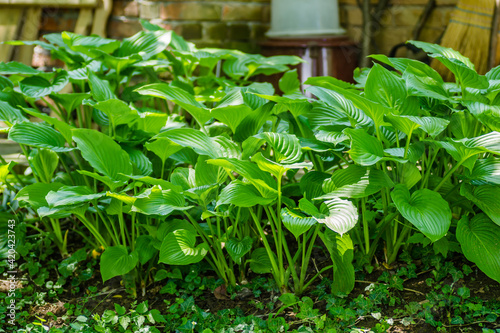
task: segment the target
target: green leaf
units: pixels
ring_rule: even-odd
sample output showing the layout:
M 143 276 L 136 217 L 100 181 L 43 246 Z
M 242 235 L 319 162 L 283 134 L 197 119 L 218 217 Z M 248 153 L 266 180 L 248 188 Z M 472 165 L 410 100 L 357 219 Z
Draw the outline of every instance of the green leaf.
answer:
M 302 157 L 301 147 L 300 143 L 298 139 L 295 135 L 291 134 L 270 132 L 265 132 L 257 135 L 255 137 L 265 140 L 273 149 L 276 162 L 280 163 L 289 164 L 296 162 Z
M 97 77 L 92 70 L 88 70 L 88 80 L 93 98 L 98 102 L 105 101 L 111 99 L 116 99 L 116 97 L 112 90 L 110 86 L 109 81 L 103 80 Z
M 50 183 L 53 175 L 57 167 L 59 162 L 59 158 L 56 152 L 46 149 L 40 148 L 40 149 L 32 149 L 29 155 L 28 160 L 34 172 L 42 181 L 46 183 Z
M 266 274 L 272 272 L 272 266 L 271 261 L 267 252 L 265 248 L 257 248 L 252 252 L 250 262 L 250 268 L 254 273 L 261 274 Z M 276 262 L 276 258 L 273 252 L 272 254 L 275 258 L 274 259 Z
M 238 180 L 234 180 L 222 190 L 220 194 L 217 202 L 217 206 L 226 204 L 230 204 L 234 205 L 238 207 L 252 207 L 258 205 L 267 205 L 275 201 L 271 198 L 264 198 L 254 186 L 250 184 L 246 184 Z
M 132 167 L 129 156 L 116 142 L 106 135 L 98 131 L 86 129 L 73 129 L 73 138 L 76 143 L 78 148 L 81 152 L 83 158 L 89 162 L 91 166 L 99 172 L 114 180 L 126 181 L 126 178 L 119 173 L 132 174 Z
M 172 39 L 172 31 L 159 30 L 157 31 L 141 31 L 129 38 L 125 38 L 115 54 L 119 57 L 128 57 L 134 54 L 138 54 L 145 60 L 149 59 L 154 56 L 164 51 L 169 45 Z
M 312 111 L 308 116 L 313 127 L 333 125 L 336 119 L 340 119 L 347 116 L 354 125 L 367 126 L 372 123 L 372 119 L 366 113 L 355 106 L 354 102 L 342 93 L 344 91 L 335 91 L 319 87 L 313 87 L 315 86 L 305 89 L 312 93 L 324 102 L 333 108 L 333 109 L 314 107 Z
M 16 142 L 30 146 L 40 148 L 47 148 L 57 152 L 64 152 L 73 150 L 74 149 L 65 146 L 66 141 L 61 134 L 51 127 L 41 123 L 24 122 L 20 123 L 17 123 L 12 126 L 9 132 L 9 139 Z
M 477 119 L 484 125 L 488 127 L 494 131 L 500 131 L 500 106 L 492 105 L 488 105 L 480 102 L 474 101 L 475 102 L 467 101 L 461 103 L 467 106 L 469 110 L 474 116 Z
M 163 239 L 160 251 L 159 262 L 171 265 L 188 265 L 201 261 L 208 252 L 208 246 L 206 243 L 202 243 L 196 246 L 196 235 L 189 231 L 184 229 L 179 229 L 170 233 Z
M 295 237 L 297 239 L 301 235 L 308 231 L 313 225 L 317 224 L 316 218 L 311 217 L 307 217 L 297 212 L 291 211 L 287 208 L 283 208 L 281 211 L 281 215 L 283 224 Z
M 372 195 L 378 192 L 385 187 L 392 187 L 393 183 L 392 182 L 383 171 L 350 164 L 349 167 L 334 172 L 331 178 L 326 180 L 323 184 L 323 191 L 328 194 L 321 196 L 321 198 L 343 197 L 348 198 L 360 198 Z
M 499 248 L 500 240 L 500 227 L 494 223 L 484 214 L 477 214 L 470 221 L 467 216 L 463 216 L 458 223 L 457 230 L 457 238 L 461 245 L 463 252 L 467 259 L 475 263 L 484 273 L 495 281 L 500 282 L 500 252 Z
M 33 116 L 43 120 L 49 124 L 53 125 L 63 136 L 67 143 L 71 143 L 73 141 L 72 138 L 72 134 L 71 129 L 75 127 L 71 126 L 65 122 L 55 118 L 49 116 L 34 109 L 22 108 L 24 112 L 25 112 Z
M 500 158 L 490 157 L 486 159 L 480 159 L 475 162 L 474 167 L 470 174 L 467 178 L 468 178 L 472 185 L 500 185 Z
M 141 150 L 133 148 L 125 147 L 125 151 L 129 154 L 131 162 L 133 166 L 134 172 L 136 175 L 145 176 L 150 176 L 153 171 L 153 167 L 152 163 Z
M 333 276 L 332 293 L 343 293 L 348 294 L 354 289 L 355 281 L 354 267 L 352 263 L 354 257 L 353 253 L 354 247 L 350 236 L 346 234 L 342 236 L 328 229 L 326 229 L 324 233 L 318 233 L 329 252 L 333 263 Z
M 175 192 L 172 190 L 162 190 L 158 188 L 152 188 L 151 193 L 146 197 L 137 198 L 134 203 L 132 207 L 132 211 L 138 212 L 147 215 L 161 215 L 163 216 L 168 215 L 175 210 L 186 210 L 190 208 L 185 206 L 184 196 Z
M 404 80 L 398 77 L 396 73 L 392 72 L 377 64 L 375 64 L 371 69 L 368 75 L 365 86 L 365 96 L 369 99 L 396 110 L 398 114 L 404 113 L 405 110 L 407 93 L 406 92 L 406 88 Z
M 209 137 L 201 131 L 189 128 L 180 128 L 163 132 L 152 138 L 155 139 L 166 138 L 183 147 L 188 147 L 194 150 L 197 154 L 202 155 L 208 156 L 212 158 L 216 158 L 220 156 L 220 152 L 217 150 L 221 146 L 216 146 L 213 142 L 210 137 Z
M 266 158 L 259 152 L 252 157 L 252 161 L 257 163 L 258 167 L 262 170 L 270 173 L 279 179 L 289 170 L 294 169 L 303 169 L 301 168 L 309 169 L 313 166 L 311 162 L 306 162 L 289 164 L 285 164 L 277 163 Z
M 0 121 L 5 121 L 11 124 L 14 124 L 18 122 L 23 122 L 28 120 L 22 113 L 19 109 L 12 107 L 9 103 L 4 101 L 0 101 Z
M 207 163 L 219 166 L 231 170 L 235 171 L 250 182 L 260 193 L 265 199 L 275 199 L 277 196 L 277 186 L 276 182 L 269 173 L 263 171 L 255 164 L 248 161 L 229 158 L 217 159 L 208 160 Z
M 500 226 L 500 203 L 498 199 L 500 196 L 500 187 L 495 185 L 486 185 L 478 186 L 474 187 L 469 184 L 463 183 L 460 190 L 460 194 L 465 197 L 471 201 L 480 208 L 483 212 L 487 214 L 491 220 Z
M 323 223 L 330 229 L 336 232 L 342 236 L 350 230 L 355 226 L 358 220 L 358 213 L 357 209 L 351 201 L 347 200 L 343 200 L 339 198 L 333 198 L 329 200 L 324 202 L 325 207 L 326 205 L 327 215 L 323 218 L 315 218 L 319 223 Z
M 317 171 L 310 171 L 303 176 L 300 180 L 299 184 L 301 192 L 305 198 L 311 200 L 318 197 L 322 196 L 324 194 L 322 186 L 324 180 L 330 177 L 329 173 L 325 173 Z
M 24 95 L 35 99 L 49 95 L 53 93 L 56 93 L 63 89 L 68 83 L 68 75 L 66 71 L 61 70 L 53 74 L 42 73 L 35 76 L 28 77 L 21 81 L 19 85 L 21 91 Z M 48 80 L 51 78 L 52 82 Z
M 462 141 L 465 147 L 473 149 L 480 149 L 483 151 L 492 153 L 498 155 L 500 154 L 500 132 L 492 132 L 473 138 L 463 141 Z
M 105 52 L 109 54 L 114 52 L 120 45 L 120 41 L 113 39 L 108 39 L 95 35 L 90 36 L 86 36 L 78 34 L 65 31 L 61 34 L 62 40 L 73 51 L 85 54 L 91 57 L 94 56 L 93 50 L 99 50 Z
M 17 75 L 15 74 L 28 75 L 36 75 L 42 72 L 35 69 L 34 69 L 30 66 L 14 61 L 6 63 L 0 61 L 0 74 Z
M 49 191 L 45 198 L 47 202 L 49 207 L 72 206 L 77 205 L 98 199 L 105 195 L 105 193 L 96 193 L 87 186 L 64 186 L 54 191 Z
M 159 157 L 163 164 L 171 155 L 172 155 L 184 148 L 184 147 L 174 142 L 167 138 L 157 137 L 152 139 L 155 140 L 145 144 L 146 149 L 152 152 Z
M 241 123 L 250 113 L 255 112 L 251 108 L 246 105 L 229 105 L 224 107 L 219 106 L 215 108 L 210 111 L 211 116 L 225 124 L 235 133 L 236 133 L 238 127 Z
M 171 101 L 179 105 L 191 114 L 202 127 L 211 117 L 209 109 L 197 101 L 191 94 L 180 88 L 163 83 L 155 83 L 140 87 L 135 91 L 142 95 L 152 96 Z
M 391 197 L 401 215 L 414 225 L 425 235 L 434 242 L 445 236 L 450 226 L 452 217 L 450 208 L 447 202 L 443 199 L 439 193 L 426 189 L 416 190 L 410 197 L 410 193 L 406 186 L 402 185 L 397 185 L 391 193 Z
M 138 253 L 139 261 L 143 266 L 145 264 L 155 256 L 158 251 L 153 245 L 154 239 L 152 236 L 148 235 L 141 235 L 136 239 L 135 244 L 135 251 Z
M 235 263 L 241 265 L 241 258 L 250 251 L 252 247 L 253 240 L 250 236 L 245 236 L 242 240 L 235 238 L 231 238 L 226 242 L 225 247 L 227 251 Z
M 105 115 L 106 114 L 113 128 L 115 128 L 119 125 L 126 124 L 130 127 L 137 121 L 138 121 L 140 117 L 136 110 L 133 109 L 123 101 L 116 99 L 109 99 L 107 100 L 98 102 L 92 105 L 95 109 L 102 111 Z
M 100 269 L 102 278 L 104 282 L 114 277 L 124 275 L 133 270 L 137 265 L 139 261 L 138 255 L 139 254 L 135 251 L 129 254 L 126 248 L 122 246 L 113 246 L 109 247 L 102 253 L 100 261 Z
M 83 100 L 90 98 L 90 94 L 88 93 L 69 93 L 65 94 L 57 93 L 52 93 L 50 96 L 51 99 L 58 103 L 62 105 L 65 110 L 69 113 L 70 113 L 82 104 Z
M 294 70 L 287 71 L 282 77 L 279 81 L 279 87 L 281 91 L 285 94 L 290 94 L 295 92 L 300 91 L 300 82 L 298 78 L 298 76 L 297 69 L 292 69 Z
M 362 129 L 352 129 L 348 128 L 343 131 L 351 138 L 351 148 L 348 152 L 353 160 L 357 163 L 364 166 L 368 166 L 373 165 L 384 158 L 384 152 L 383 147 L 381 142 L 374 137 L 368 134 Z
M 64 184 L 55 182 L 46 184 L 42 183 L 36 183 L 28 185 L 22 188 L 18 193 L 15 198 L 19 203 L 20 207 L 30 207 L 36 210 L 41 207 L 45 207 L 48 206 L 47 200 L 45 198 L 49 192 L 57 190 L 64 186 Z
M 413 45 L 423 50 L 427 53 L 434 54 L 438 54 L 449 59 L 456 59 L 462 62 L 468 67 L 472 69 L 474 68 L 474 64 L 466 57 L 461 54 L 457 51 L 450 48 L 444 47 L 437 44 L 430 43 L 418 41 L 411 40 L 406 43 L 414 44 Z

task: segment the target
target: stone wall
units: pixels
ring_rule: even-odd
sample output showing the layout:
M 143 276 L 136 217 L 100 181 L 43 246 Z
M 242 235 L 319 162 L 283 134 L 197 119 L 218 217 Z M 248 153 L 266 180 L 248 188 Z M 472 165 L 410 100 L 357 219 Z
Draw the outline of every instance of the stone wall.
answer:
M 139 18 L 151 20 L 155 23 L 174 30 L 181 35 L 201 46 L 208 46 L 234 48 L 246 51 L 258 52 L 258 42 L 264 38 L 265 33 L 269 27 L 270 15 L 270 0 L 176 0 L 166 1 L 144 0 L 116 0 L 108 26 L 108 37 L 123 38 L 131 35 L 140 30 Z M 428 0 L 390 0 L 391 4 L 382 17 L 378 31 L 374 36 L 377 48 L 374 52 L 387 53 L 395 45 L 412 38 L 412 31 Z M 444 31 L 457 0 L 437 0 L 437 5 L 421 34 L 420 39 L 434 43 Z M 73 29 L 78 15 L 76 10 L 44 9 L 40 34 Z M 356 0 L 339 0 L 341 25 L 346 29 L 349 36 L 356 41 L 361 40 L 361 30 L 362 16 Z

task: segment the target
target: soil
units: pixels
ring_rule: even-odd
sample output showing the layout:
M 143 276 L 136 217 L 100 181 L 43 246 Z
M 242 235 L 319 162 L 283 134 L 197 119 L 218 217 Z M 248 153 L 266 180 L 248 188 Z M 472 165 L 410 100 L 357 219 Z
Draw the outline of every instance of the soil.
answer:
M 177 296 L 158 293 L 164 285 L 164 281 L 151 284 L 148 288 L 145 297 L 139 294 L 136 299 L 132 299 L 121 284 L 119 277 L 114 278 L 103 284 L 97 268 L 94 276 L 79 288 L 83 291 L 75 295 L 68 290 L 61 295 L 59 302 L 34 307 L 29 311 L 34 315 L 47 319 L 49 325 L 58 327 L 64 324 L 60 318 L 66 311 L 64 303 L 75 304 L 85 302 L 84 307 L 94 313 L 101 313 L 109 309 L 114 310 L 114 302 L 128 308 L 134 300 L 138 302 L 148 301 L 150 309 L 154 308 L 163 313 L 167 312 L 167 305 L 164 300 L 174 301 Z M 279 295 L 263 292 L 260 298 L 255 298 L 252 292 L 244 289 L 233 300 L 226 293 L 225 288 L 217 288 L 215 292 L 206 291 L 200 296 L 196 298 L 196 304 L 205 311 L 212 313 L 216 313 L 221 310 L 239 307 L 247 315 L 254 315 L 264 318 L 271 312 L 268 310 L 257 310 L 255 306 L 248 304 L 251 299 L 265 304 L 275 299 Z M 477 268 L 473 268 L 473 272 L 463 279 L 458 281 L 455 286 L 467 286 L 471 292 L 471 297 L 476 296 L 484 300 L 500 300 L 500 284 L 490 279 Z M 411 302 L 417 302 L 421 304 L 428 302 L 425 295 L 432 290 L 424 281 L 433 276 L 429 271 L 420 273 L 417 278 L 409 279 L 404 283 L 405 290 L 398 292 L 402 305 L 393 308 L 389 307 L 384 309 L 383 316 L 391 316 L 393 310 Z M 394 324 L 387 332 L 401 332 L 422 333 L 435 332 L 436 329 L 422 320 L 416 324 L 405 326 L 396 319 Z M 349 296 L 355 298 L 365 291 L 365 287 L 378 278 L 383 271 L 379 270 L 365 277 L 363 281 L 357 281 L 355 288 Z M 481 328 L 477 325 L 449 325 L 447 332 L 481 332 Z M 373 327 L 379 322 L 371 316 L 359 317 L 355 327 Z M 91 297 L 82 292 L 90 286 L 96 286 L 101 292 Z M 288 322 L 296 321 L 295 313 L 284 311 L 283 315 Z M 315 302 L 315 308 L 320 309 L 321 313 L 325 313 L 327 304 L 323 301 Z M 59 317 L 55 321 L 52 316 L 48 316 L 49 311 Z M 393 265 L 389 273 L 395 272 L 397 265 Z M 444 280 L 444 283 L 452 283 L 452 279 Z M 455 263 L 455 267 L 461 267 L 461 263 Z M 249 281 L 254 277 L 248 276 Z M 324 277 L 331 277 L 323 273 Z

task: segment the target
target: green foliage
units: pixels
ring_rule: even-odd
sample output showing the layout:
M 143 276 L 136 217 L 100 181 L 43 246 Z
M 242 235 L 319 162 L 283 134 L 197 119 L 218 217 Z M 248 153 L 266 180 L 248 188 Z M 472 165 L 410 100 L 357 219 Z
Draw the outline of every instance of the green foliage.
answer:
M 355 267 L 373 268 L 374 257 L 393 264 L 402 249 L 409 250 L 418 243 L 433 244 L 433 250 L 446 256 L 450 252 L 461 251 L 490 277 L 500 282 L 498 238 L 500 224 L 498 156 L 500 152 L 498 125 L 498 69 L 480 76 L 468 59 L 453 50 L 421 42 L 412 42 L 449 68 L 455 74 L 456 83 L 446 83 L 431 67 L 414 60 L 372 56 L 382 64 L 356 71 L 357 86 L 328 77 L 308 79 L 308 92 L 318 98 L 310 100 L 302 94 L 296 70 L 289 69 L 302 61 L 292 56 L 265 57 L 224 49 L 199 49 L 173 32 L 143 21 L 144 30 L 122 41 L 66 32 L 44 36 L 48 42 L 16 42 L 41 45 L 68 68 L 46 73 L 15 63 L 0 64 L 0 92 L 0 115 L 9 139 L 19 144 L 31 167 L 23 175 L 1 158 L 1 188 L 18 199 L 11 211 L 38 223 L 53 238 L 63 257 L 67 255 L 67 232 L 75 232 L 96 250 L 103 250 L 99 263 L 103 282 L 120 275 L 134 297 L 140 285 L 144 295 L 147 282 L 156 267 L 205 263 L 232 289 L 250 273 L 271 274 L 281 293 L 300 295 L 322 274 L 309 275 L 309 266 L 315 247 L 333 260 L 322 270 L 333 269 L 332 291 L 348 293 L 353 289 Z M 253 82 L 256 77 L 284 73 L 278 85 L 284 96 L 276 96 L 272 84 Z M 307 299 L 296 300 L 303 320 L 316 320 L 317 314 Z M 120 325 L 125 331 L 132 321 L 120 313 L 107 313 L 104 324 Z M 279 316 L 269 323 L 278 330 L 285 326 Z M 59 93 L 68 86 L 72 93 Z M 380 321 L 379 332 L 387 327 Z

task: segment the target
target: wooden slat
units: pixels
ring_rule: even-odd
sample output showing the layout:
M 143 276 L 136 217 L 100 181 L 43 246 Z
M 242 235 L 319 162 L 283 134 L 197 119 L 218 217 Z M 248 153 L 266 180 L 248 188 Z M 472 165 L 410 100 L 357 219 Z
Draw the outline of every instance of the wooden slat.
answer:
M 52 7 L 56 7 L 60 8 L 71 7 L 94 7 L 94 8 L 98 6 L 98 0 L 68 0 L 60 1 L 54 0 L 0 0 L 0 5 L 8 5 L 9 7 L 16 6 L 29 6 Z M 3 7 L 1 10 L 5 10 Z
M 2 42 L 16 39 L 24 9 L 22 8 L 2 8 L 0 11 L 0 41 Z M 6 45 L 0 44 L 0 61 L 10 61 L 12 56 L 13 49 L 13 45 Z
M 38 39 L 38 36 L 40 24 L 40 20 L 42 11 L 41 7 L 27 7 L 23 21 L 23 25 L 19 39 L 22 40 L 34 40 Z M 16 60 L 30 66 L 32 65 L 32 62 L 34 46 L 18 46 L 19 49 L 15 60 Z
M 101 0 L 102 2 L 100 6 L 95 10 L 94 18 L 91 33 L 98 35 L 102 37 L 106 37 L 106 27 L 110 13 L 111 13 L 113 5 L 113 0 Z
M 92 25 L 93 17 L 93 10 L 91 9 L 81 9 L 79 13 L 78 19 L 75 25 L 75 30 L 74 32 L 78 34 L 87 35 L 89 32 Z

